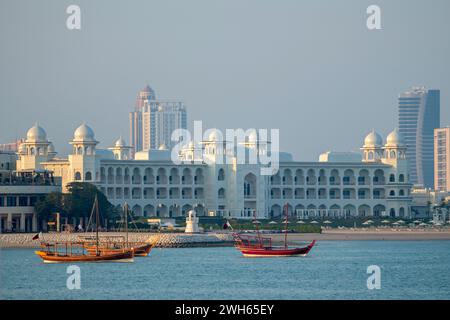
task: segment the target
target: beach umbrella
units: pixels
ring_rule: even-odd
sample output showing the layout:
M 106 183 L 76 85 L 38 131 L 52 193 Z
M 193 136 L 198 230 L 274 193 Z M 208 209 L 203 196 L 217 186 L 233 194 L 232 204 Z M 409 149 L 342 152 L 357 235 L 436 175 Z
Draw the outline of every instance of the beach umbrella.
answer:
M 304 224 L 305 222 L 301 220 L 297 221 L 298 224 Z
M 261 224 L 261 222 L 257 220 L 256 220 L 251 223 L 255 224 Z
M 314 220 L 314 221 L 311 222 L 311 224 L 318 224 L 318 222 Z
M 370 223 L 366 221 L 367 222 L 361 223 L 364 225 L 370 225 Z
M 402 220 L 401 220 L 396 221 L 400 224 L 402 224 L 406 222 Z
M 384 221 L 380 221 L 385 224 L 387 224 L 391 222 L 387 220 L 382 220 Z
M 371 220 L 367 220 L 366 222 L 367 224 L 371 224 L 375 222 Z
M 278 223 L 274 221 L 270 221 L 269 224 L 276 224 Z
M 414 220 L 416 221 L 414 221 L 412 222 L 418 224 L 422 222 L 418 220 Z
M 322 223 L 326 224 L 331 224 L 332 222 L 328 220 L 327 220 Z
M 399 225 L 399 223 L 398 222 L 394 222 L 393 225 Z
M 438 222 L 434 224 L 436 225 L 434 226 L 442 226 L 442 223 Z
M 427 224 L 422 222 L 422 223 L 419 224 L 419 226 L 427 226 Z

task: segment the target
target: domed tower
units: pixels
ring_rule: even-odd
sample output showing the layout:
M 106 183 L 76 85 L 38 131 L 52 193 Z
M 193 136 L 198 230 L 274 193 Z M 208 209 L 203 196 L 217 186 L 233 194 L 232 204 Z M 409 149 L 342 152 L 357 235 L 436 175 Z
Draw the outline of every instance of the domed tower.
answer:
M 383 141 L 380 135 L 374 130 L 372 130 L 366 137 L 364 140 L 364 144 L 362 148 L 361 149 L 363 152 L 363 162 L 380 162 L 383 156 Z
M 114 146 L 107 149 L 112 150 L 112 151 L 116 160 L 129 160 L 130 158 L 130 151 L 133 147 L 128 146 L 122 137 L 121 137 L 116 141 Z
M 36 123 L 35 125 L 28 130 L 26 140 L 20 144 L 17 154 L 18 158 L 16 165 L 18 171 L 22 171 L 39 170 L 43 169 L 40 163 L 48 161 L 52 157 L 50 153 L 53 151 L 48 147 L 52 144 L 47 140 L 47 135 L 44 129 Z
M 402 136 L 397 129 L 396 129 L 387 136 L 386 143 L 384 147 L 384 162 L 387 160 L 395 160 L 394 163 L 398 160 L 406 160 L 406 145 Z
M 53 143 L 50 142 L 49 146 L 48 147 L 48 153 L 49 159 L 53 159 L 56 155 L 57 153 L 53 144 Z
M 209 134 L 207 140 L 202 142 L 204 148 L 203 153 L 204 153 L 203 157 L 206 162 L 210 164 L 222 164 L 225 162 L 224 155 L 225 155 L 224 140 L 222 133 L 216 129 L 211 129 Z
M 406 218 L 410 216 L 410 209 L 411 199 L 409 194 L 411 186 L 409 182 L 408 169 L 408 165 L 406 157 L 406 145 L 402 136 L 396 129 L 387 136 L 386 143 L 384 147 L 384 155 L 382 162 L 391 166 L 387 177 L 388 193 L 388 212 L 390 216 L 397 217 Z
M 96 176 L 98 176 L 97 171 L 96 155 L 95 148 L 98 143 L 95 139 L 95 135 L 93 130 L 84 123 L 75 130 L 73 139 L 70 143 L 72 146 L 72 154 L 69 155 L 69 158 L 71 169 L 69 173 L 72 181 L 94 181 Z

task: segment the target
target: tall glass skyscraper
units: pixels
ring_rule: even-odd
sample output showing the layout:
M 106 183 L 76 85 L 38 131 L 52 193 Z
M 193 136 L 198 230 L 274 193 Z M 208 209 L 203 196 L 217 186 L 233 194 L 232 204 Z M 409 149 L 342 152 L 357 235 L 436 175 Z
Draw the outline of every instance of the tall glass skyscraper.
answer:
M 410 181 L 415 184 L 422 185 L 428 188 L 434 188 L 434 129 L 440 127 L 440 90 L 428 90 L 424 87 L 413 87 L 399 95 L 398 102 L 398 127 L 405 140 L 407 147 L 406 153 L 409 164 Z

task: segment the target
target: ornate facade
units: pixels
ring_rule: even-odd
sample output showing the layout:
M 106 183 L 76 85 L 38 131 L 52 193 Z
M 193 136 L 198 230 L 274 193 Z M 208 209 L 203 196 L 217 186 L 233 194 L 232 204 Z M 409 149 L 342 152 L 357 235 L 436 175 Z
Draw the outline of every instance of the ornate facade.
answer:
M 284 154 L 280 154 L 279 170 L 272 176 L 260 175 L 261 164 L 240 164 L 234 153 L 225 148 L 225 144 L 214 131 L 207 140 L 197 145 L 190 143 L 180 153 L 181 164 L 176 164 L 171 160 L 169 151 L 163 148 L 138 152 L 132 160 L 130 149 L 121 138 L 109 150 L 97 149 L 97 142 L 91 128 L 84 124 L 77 128 L 71 141 L 72 153 L 66 158 L 56 158 L 49 142 L 43 138 L 45 132 L 39 125 L 30 129 L 27 140 L 18 153 L 17 170 L 27 170 L 33 167 L 51 171 L 54 176 L 61 177 L 63 187 L 73 181 L 85 181 L 97 185 L 114 205 L 129 204 L 135 215 L 151 217 L 183 217 L 193 208 L 199 216 L 220 216 L 249 219 L 256 213 L 257 218 L 274 218 L 281 215 L 283 206 L 287 203 L 290 215 L 300 218 L 334 218 L 380 216 L 409 217 L 411 199 L 405 146 L 401 135 L 395 130 L 387 136 L 386 144 L 378 133 L 373 131 L 366 136 L 362 149 L 362 161 L 348 160 L 317 162 L 299 162 Z M 258 154 L 268 153 L 268 142 L 259 141 L 256 132 L 249 135 L 242 146 L 246 151 L 254 151 Z

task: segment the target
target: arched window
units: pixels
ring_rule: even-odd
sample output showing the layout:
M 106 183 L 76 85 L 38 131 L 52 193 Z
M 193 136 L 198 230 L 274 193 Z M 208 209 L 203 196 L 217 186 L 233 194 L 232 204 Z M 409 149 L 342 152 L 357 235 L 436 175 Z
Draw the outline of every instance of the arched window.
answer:
M 396 157 L 396 153 L 393 149 L 390 153 L 390 158 L 395 159 Z
M 85 180 L 87 181 L 91 181 L 92 179 L 92 173 L 88 171 L 88 172 L 85 173 Z
M 225 180 L 225 174 L 224 169 L 221 168 L 218 173 L 218 181 L 222 181 Z
M 399 182 L 405 182 L 404 175 L 405 174 L 400 174 L 399 177 Z
M 405 194 L 404 190 L 402 188 L 399 192 L 399 196 L 404 196 Z
M 81 173 L 80 172 L 76 172 L 75 175 L 75 179 L 76 181 L 80 181 L 81 179 Z
M 392 190 L 389 192 L 389 196 L 395 196 L 395 192 L 396 191 Z
M 394 174 L 390 174 L 389 181 L 390 182 L 395 182 L 395 175 Z
M 395 216 L 395 210 L 396 209 L 392 208 L 390 210 L 390 217 L 394 218 Z
M 224 188 L 220 188 L 218 191 L 218 198 L 220 199 L 224 199 L 226 195 L 225 193 L 225 189 Z

